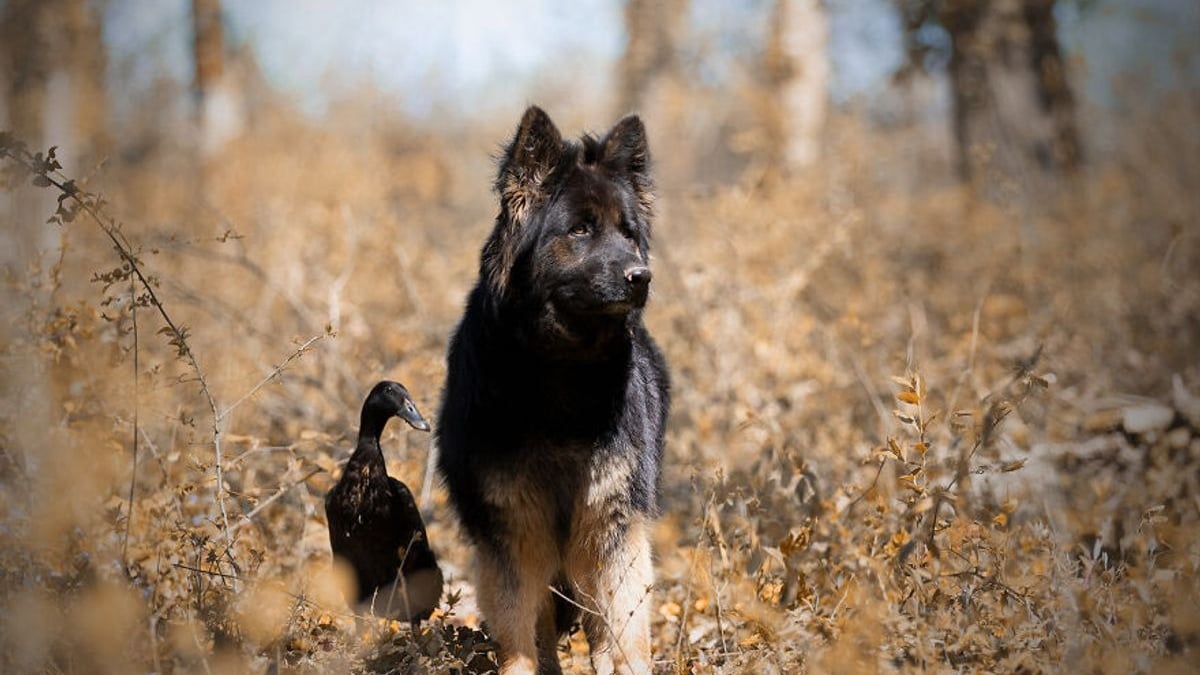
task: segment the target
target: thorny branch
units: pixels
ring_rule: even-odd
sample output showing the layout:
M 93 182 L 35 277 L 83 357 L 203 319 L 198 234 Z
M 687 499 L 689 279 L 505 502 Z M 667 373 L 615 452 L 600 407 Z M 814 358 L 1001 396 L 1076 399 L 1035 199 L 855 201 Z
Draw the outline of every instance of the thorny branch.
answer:
M 139 303 L 154 307 L 166 326 L 161 332 L 167 333 L 171 344 L 194 372 L 210 412 L 216 486 L 215 497 L 220 510 L 222 534 L 227 542 L 231 537 L 231 528 L 225 502 L 224 466 L 221 423 L 228 414 L 266 385 L 293 361 L 307 351 L 310 346 L 330 333 L 310 338 L 243 396 L 224 410 L 220 409 L 212 392 L 206 375 L 188 341 L 188 330 L 173 319 L 158 296 L 153 279 L 144 271 L 133 246 L 122 232 L 120 224 L 103 210 L 105 202 L 101 196 L 84 191 L 61 172 L 61 165 L 55 157 L 56 148 L 52 147 L 45 153 L 31 153 L 23 142 L 18 141 L 8 131 L 0 134 L 0 159 L 12 159 L 19 176 L 31 175 L 33 184 L 39 187 L 53 187 L 59 191 L 58 209 L 48 222 L 71 223 L 79 212 L 86 213 L 98 226 L 111 243 L 123 263 L 118 277 L 130 279 L 133 311 Z M 135 417 L 134 440 L 134 459 L 136 472 L 137 426 Z M 131 482 L 129 501 L 131 513 L 135 485 Z M 137 335 L 135 322 L 135 381 L 137 365 Z M 142 296 L 135 294 L 138 285 L 144 291 Z
M 9 133 L 0 134 L 0 158 L 10 158 L 22 169 L 33 176 L 33 184 L 39 187 L 55 187 L 60 193 L 58 210 L 49 222 L 71 222 L 80 210 L 87 214 L 99 227 L 112 244 L 128 273 L 132 275 L 144 291 L 144 301 L 155 309 L 166 325 L 164 331 L 168 333 L 171 343 L 194 371 L 211 414 L 216 481 L 216 500 L 220 510 L 223 535 L 228 540 L 230 536 L 230 527 L 224 500 L 224 473 L 221 440 L 220 415 L 205 374 L 187 340 L 187 330 L 176 323 L 158 297 L 153 284 L 144 272 L 131 244 L 121 231 L 119 223 L 102 211 L 104 201 L 100 196 L 86 192 L 60 173 L 61 166 L 55 157 L 55 146 L 46 153 L 30 154 L 23 142 L 15 141 Z M 63 204 L 69 199 L 70 205 Z

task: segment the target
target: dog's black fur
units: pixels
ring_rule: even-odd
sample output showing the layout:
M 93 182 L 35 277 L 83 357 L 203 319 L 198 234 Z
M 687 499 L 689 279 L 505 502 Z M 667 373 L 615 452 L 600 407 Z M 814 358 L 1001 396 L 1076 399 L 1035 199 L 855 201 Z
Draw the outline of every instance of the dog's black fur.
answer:
M 667 366 L 641 319 L 650 280 L 648 249 L 652 200 L 645 130 L 638 117 L 626 117 L 602 138 L 585 136 L 578 142 L 564 141 L 545 112 L 531 106 L 501 159 L 496 185 L 501 210 L 481 255 L 480 275 L 449 347 L 448 371 L 438 423 L 439 467 L 457 512 L 483 563 L 494 567 L 498 588 L 480 588 L 480 594 L 505 593 L 528 580 L 529 569 L 543 563 L 527 559 L 531 547 L 550 551 L 555 583 L 567 593 L 587 580 L 575 579 L 564 561 L 576 541 L 597 541 L 596 563 L 618 560 L 622 549 L 645 544 L 648 570 L 648 543 L 626 536 L 632 522 L 644 522 L 656 516 L 665 424 L 669 406 Z M 558 668 L 546 662 L 544 633 L 538 632 L 543 671 Z M 601 516 L 591 520 L 580 518 L 585 502 Z M 546 540 L 518 547 L 514 542 L 536 534 Z M 545 613 L 550 594 L 537 605 L 526 610 Z M 530 533 L 538 522 L 550 526 L 548 533 Z

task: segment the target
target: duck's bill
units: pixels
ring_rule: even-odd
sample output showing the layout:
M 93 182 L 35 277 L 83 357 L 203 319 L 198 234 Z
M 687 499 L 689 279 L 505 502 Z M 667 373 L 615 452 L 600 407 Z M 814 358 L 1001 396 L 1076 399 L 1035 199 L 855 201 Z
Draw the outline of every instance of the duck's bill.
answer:
M 430 425 L 420 414 L 414 407 L 411 411 L 403 411 L 400 416 L 412 427 L 417 430 L 429 432 L 431 428 Z

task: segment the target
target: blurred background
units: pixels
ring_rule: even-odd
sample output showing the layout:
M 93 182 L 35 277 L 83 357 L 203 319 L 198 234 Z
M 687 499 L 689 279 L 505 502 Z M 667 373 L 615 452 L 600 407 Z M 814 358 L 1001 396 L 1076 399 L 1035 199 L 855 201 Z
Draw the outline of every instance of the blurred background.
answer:
M 285 108 L 310 121 L 344 119 L 347 105 L 359 107 L 356 127 L 376 130 L 403 125 L 442 137 L 482 127 L 494 135 L 515 112 L 534 100 L 551 108 L 567 124 L 597 124 L 636 109 L 657 123 L 659 154 L 674 184 L 736 181 L 750 165 L 765 164 L 774 170 L 807 166 L 828 157 L 827 126 L 847 116 L 873 132 L 920 133 L 920 148 L 937 174 L 969 174 L 971 145 L 1012 145 L 1011 162 L 1028 162 L 1041 169 L 1072 168 L 1086 155 L 1099 160 L 1115 156 L 1121 122 L 1174 90 L 1194 88 L 1200 75 L 1194 52 L 1200 8 L 1184 0 L 998 2 L 891 0 L 624 3 L 589 0 L 567 8 L 532 1 L 507 4 L 465 1 L 434 6 L 367 0 L 351 10 L 321 2 L 54 1 L 4 3 L 4 122 L 23 138 L 53 137 L 72 158 L 130 160 L 154 143 L 195 144 L 204 154 L 260 129 L 270 111 Z
M 427 464 L 436 449 L 427 436 L 392 428 L 385 439 L 390 471 L 418 492 L 451 589 L 436 620 L 419 630 L 354 614 L 331 579 L 322 500 L 352 448 L 361 397 L 382 377 L 404 381 L 428 418 L 436 413 L 446 347 L 495 216 L 494 160 L 529 103 L 545 108 L 566 136 L 604 131 L 629 111 L 646 120 L 658 187 L 653 255 L 656 274 L 647 320 L 672 365 L 674 392 L 653 603 L 656 668 L 664 672 L 1062 671 L 1064 662 L 1101 672 L 1190 672 L 1200 640 L 1200 310 L 1200 5 L 1192 0 L 584 0 L 572 3 L 164 0 L 0 0 L 0 182 L 0 663 L 6 672 L 487 671 L 490 662 L 469 582 L 471 558 Z M 31 183 L 30 154 L 56 147 L 55 181 L 84 191 L 90 214 L 56 188 Z M 564 667 L 588 673 L 585 643 L 576 636 L 562 652 Z

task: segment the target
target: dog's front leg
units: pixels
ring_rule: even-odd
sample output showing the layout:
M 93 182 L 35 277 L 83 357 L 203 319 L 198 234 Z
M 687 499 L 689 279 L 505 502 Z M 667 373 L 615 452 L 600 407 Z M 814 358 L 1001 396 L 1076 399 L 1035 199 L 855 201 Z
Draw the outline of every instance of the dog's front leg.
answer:
M 611 560 L 595 568 L 589 583 L 581 583 L 581 589 L 594 595 L 587 602 L 595 610 L 584 615 L 583 622 L 592 655 L 593 667 L 598 675 L 617 673 L 640 675 L 652 673 L 650 641 L 650 612 L 653 575 L 648 522 L 637 520 L 629 527 Z
M 477 565 L 477 589 L 479 606 L 488 624 L 489 633 L 497 644 L 501 675 L 533 675 L 536 671 L 537 658 L 536 639 L 537 604 L 545 587 L 525 582 L 522 572 L 500 556 L 485 555 L 480 555 Z
M 547 616 L 553 623 L 553 605 L 549 600 L 548 585 L 557 573 L 556 556 L 553 541 L 546 536 L 548 528 L 515 527 L 506 552 L 479 551 L 477 566 L 477 588 L 479 605 L 488 624 L 491 635 L 498 645 L 501 675 L 550 674 L 560 672 L 556 658 L 543 658 L 539 669 L 538 640 L 540 617 Z M 554 642 L 545 645 L 545 654 L 556 655 Z
M 561 675 L 562 671 L 558 653 L 558 634 L 555 616 L 555 603 L 552 595 L 548 594 L 538 613 L 537 639 L 539 658 L 538 675 Z

